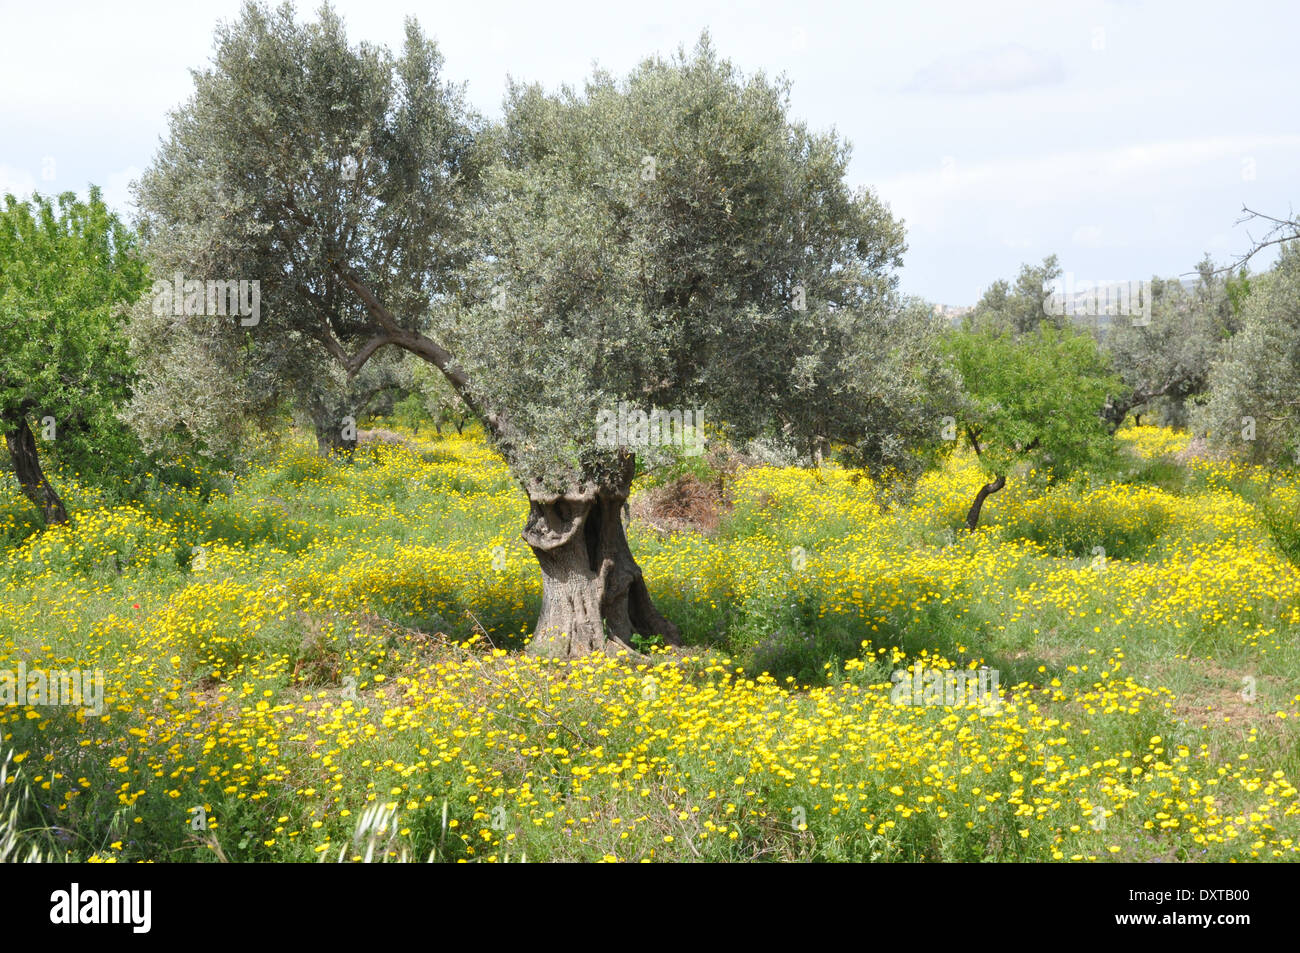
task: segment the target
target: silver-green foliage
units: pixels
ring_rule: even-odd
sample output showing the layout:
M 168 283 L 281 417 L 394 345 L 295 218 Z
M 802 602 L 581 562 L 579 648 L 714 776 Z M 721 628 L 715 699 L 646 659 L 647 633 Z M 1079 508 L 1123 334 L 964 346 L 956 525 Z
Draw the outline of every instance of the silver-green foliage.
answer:
M 132 338 L 142 377 L 129 416 L 154 444 L 170 437 L 198 437 L 215 449 L 237 446 L 247 423 L 279 411 L 287 398 L 303 409 L 329 403 L 328 415 L 352 402 L 349 393 L 368 389 L 365 382 L 348 388 L 327 367 L 360 373 L 382 344 L 414 341 L 436 300 L 445 295 L 459 265 L 460 226 L 474 173 L 474 125 L 459 90 L 442 82 L 437 47 L 409 20 L 402 54 L 365 44 L 349 47 L 341 20 L 326 6 L 315 23 L 298 24 L 288 4 L 274 11 L 249 3 L 235 22 L 219 26 L 213 63 L 194 74 L 194 96 L 173 113 L 169 136 L 138 186 L 140 228 L 156 277 L 259 281 L 262 315 L 255 324 L 209 315 L 176 315 L 142 300 L 133 317 Z M 382 325 L 358 288 L 383 303 L 391 328 Z
M 1197 426 L 1207 431 L 1213 446 L 1261 462 L 1300 464 L 1300 361 L 1300 241 L 1284 245 L 1279 260 L 1271 271 L 1251 280 L 1251 289 L 1241 312 L 1241 329 L 1232 339 L 1222 359 L 1211 372 L 1208 402 L 1196 417 Z
M 1109 397 L 1104 414 L 1113 428 L 1121 425 L 1130 411 L 1142 412 L 1156 406 L 1170 424 L 1185 423 L 1184 403 L 1201 395 L 1208 385 L 1209 373 L 1232 327 L 1224 278 L 1215 274 L 1209 261 L 1200 263 L 1201 278 L 1190 292 L 1179 281 L 1152 278 L 1150 312 L 1144 320 L 1133 316 L 1113 316 L 1109 331 L 1102 339 L 1103 347 L 1124 387 Z
M 484 212 L 475 220 L 477 249 L 465 291 L 442 331 L 486 404 L 503 408 L 525 438 L 513 450 L 516 472 L 557 486 L 615 465 L 614 454 L 596 446 L 596 414 L 619 406 L 703 411 L 705 423 L 740 441 L 766 435 L 809 455 L 821 442 L 842 442 L 857 463 L 908 468 L 937 435 L 947 379 L 937 354 L 937 330 L 927 311 L 903 307 L 893 288 L 904 244 L 902 226 L 870 190 L 852 190 L 845 181 L 849 147 L 832 133 L 814 133 L 789 116 L 788 87 L 761 74 L 746 76 L 716 55 L 706 35 L 692 52 L 646 60 L 622 81 L 598 71 L 582 89 L 548 94 L 535 86 L 514 85 L 507 98 L 498 160 L 487 177 Z
M 834 442 L 855 462 L 875 468 L 916 469 L 953 400 L 930 316 L 898 300 L 894 271 L 904 250 L 902 225 L 871 192 L 846 185 L 848 146 L 833 133 L 814 133 L 790 116 L 787 84 L 741 73 L 715 54 L 706 37 L 692 53 L 645 61 L 622 81 L 598 71 L 580 92 L 513 85 L 501 124 L 486 128 L 466 110 L 459 90 L 442 81 L 437 48 L 410 22 L 401 56 L 365 44 L 349 47 L 340 20 L 325 7 L 317 23 L 296 24 L 291 10 L 248 5 L 237 22 L 220 28 L 212 67 L 195 73 L 195 95 L 173 115 L 169 137 L 140 185 L 141 228 L 157 272 L 261 280 L 262 320 L 252 328 L 208 317 L 137 314 L 136 345 L 163 356 L 141 360 L 155 412 L 201 429 L 219 428 L 230 408 L 258 409 L 276 390 L 247 388 L 248 367 L 269 381 L 303 379 L 326 357 L 355 375 L 380 350 L 398 347 L 435 366 L 476 416 L 526 486 L 574 487 L 622 470 L 619 451 L 597 445 L 596 414 L 625 402 L 638 409 L 702 410 L 707 427 L 782 441 L 805 455 Z M 172 410 L 193 380 L 196 407 Z

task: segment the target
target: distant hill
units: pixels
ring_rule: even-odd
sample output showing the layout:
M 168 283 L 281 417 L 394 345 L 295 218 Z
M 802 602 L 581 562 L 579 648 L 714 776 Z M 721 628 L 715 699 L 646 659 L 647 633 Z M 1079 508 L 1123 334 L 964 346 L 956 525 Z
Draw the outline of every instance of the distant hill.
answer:
M 1116 317 L 1128 317 L 1124 315 L 1102 313 L 1098 314 L 1090 313 L 1095 310 L 1104 310 L 1108 301 L 1120 302 L 1123 282 L 1094 282 L 1071 288 L 1059 295 L 1049 296 L 1063 299 L 1063 311 L 1070 316 L 1074 324 L 1104 332 L 1108 330 Z M 934 315 L 945 318 L 952 327 L 960 327 L 963 318 L 975 310 L 974 306 L 960 306 L 935 304 Z M 1189 293 L 1197 286 L 1198 278 L 1181 278 L 1180 283 Z M 1088 301 L 1089 295 L 1093 295 L 1097 305 L 1090 308 Z

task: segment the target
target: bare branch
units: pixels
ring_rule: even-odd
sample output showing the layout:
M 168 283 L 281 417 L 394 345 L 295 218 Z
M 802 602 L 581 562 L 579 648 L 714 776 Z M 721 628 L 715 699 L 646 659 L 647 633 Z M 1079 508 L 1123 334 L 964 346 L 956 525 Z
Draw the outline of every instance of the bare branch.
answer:
M 1284 244 L 1300 238 L 1300 218 L 1292 212 L 1290 218 L 1283 219 L 1242 207 L 1243 215 L 1233 224 L 1238 225 L 1257 220 L 1272 224 L 1261 240 L 1257 241 L 1247 232 L 1247 237 L 1251 242 L 1251 249 L 1228 265 L 1210 272 L 1213 275 L 1238 272 L 1242 268 L 1258 253 L 1271 246 Z M 1183 276 L 1195 275 L 1199 272 L 1187 272 Z

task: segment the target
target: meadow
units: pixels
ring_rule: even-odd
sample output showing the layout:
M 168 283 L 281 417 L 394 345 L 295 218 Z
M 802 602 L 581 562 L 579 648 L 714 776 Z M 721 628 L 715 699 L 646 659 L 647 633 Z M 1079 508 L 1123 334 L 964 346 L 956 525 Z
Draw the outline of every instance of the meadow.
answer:
M 75 523 L 42 531 L 10 475 L 0 491 L 0 669 L 102 669 L 107 697 L 102 714 L 48 706 L 0 706 L 0 856 L 99 861 L 667 861 L 671 860 L 1056 861 L 1294 861 L 1300 848 L 1300 684 L 1300 478 L 1196 455 L 1185 435 L 1154 427 L 1125 428 L 1116 471 L 1049 487 L 1022 473 L 988 501 L 978 532 L 961 529 L 980 474 L 960 452 L 898 499 L 853 471 L 748 465 L 722 474 L 699 460 L 638 478 L 628 534 L 660 609 L 682 627 L 686 648 L 642 645 L 643 654 L 544 662 L 522 652 L 539 605 L 541 576 L 520 535 L 528 503 L 480 436 L 401 431 L 401 442 L 365 444 L 350 462 L 321 458 L 306 437 L 290 433 L 260 449 L 262 464 L 231 480 L 196 471 L 190 488 L 160 482 L 132 502 L 55 472 Z M 1001 696 L 994 705 L 891 703 L 891 673 L 921 663 L 926 670 L 996 670 Z M 722 487 L 716 528 L 668 531 L 636 504 L 683 478 Z

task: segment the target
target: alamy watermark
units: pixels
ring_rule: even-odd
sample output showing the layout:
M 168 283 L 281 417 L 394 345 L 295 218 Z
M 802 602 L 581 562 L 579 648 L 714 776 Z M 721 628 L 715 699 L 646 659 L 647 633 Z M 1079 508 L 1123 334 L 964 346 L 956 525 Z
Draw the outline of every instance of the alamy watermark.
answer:
M 1131 316 L 1133 326 L 1146 326 L 1150 324 L 1152 300 L 1152 284 L 1151 280 L 1137 281 L 1077 281 L 1072 273 L 1067 272 L 1063 280 L 1059 278 L 1053 281 L 1052 292 L 1042 301 L 1045 314 L 1056 316 Z
M 0 706 L 66 706 L 81 707 L 85 715 L 96 716 L 104 713 L 104 675 L 102 669 L 88 670 L 74 669 L 60 670 L 28 669 L 25 662 L 19 662 L 17 670 L 0 669 Z
M 81 888 L 79 882 L 72 882 L 68 890 L 56 890 L 50 894 L 51 909 L 49 915 L 50 923 L 58 925 L 96 924 L 114 924 L 129 925 L 136 934 L 148 933 L 151 928 L 151 914 L 152 892 L 147 889 L 98 890 Z
M 899 669 L 891 673 L 890 703 L 896 705 L 966 707 L 977 706 L 983 711 L 996 711 L 1002 701 L 999 686 L 1000 673 L 996 669 L 982 668 L 977 670 L 926 668 L 918 660 L 910 672 L 906 669 Z
M 254 326 L 260 322 L 260 280 L 213 280 L 185 279 L 182 273 L 176 272 L 171 282 L 159 279 L 153 283 L 153 313 L 160 316 L 166 314 L 179 315 L 239 316 L 241 326 Z
M 648 413 L 640 408 L 630 408 L 627 402 L 620 402 L 617 409 L 604 408 L 598 411 L 596 417 L 596 445 L 603 448 L 627 447 L 632 448 L 644 448 L 658 446 L 679 446 L 687 456 L 700 455 L 704 449 L 703 413 L 698 410 L 662 410 L 654 407 Z

